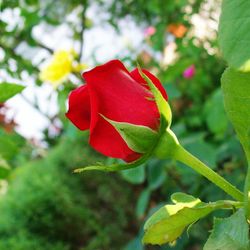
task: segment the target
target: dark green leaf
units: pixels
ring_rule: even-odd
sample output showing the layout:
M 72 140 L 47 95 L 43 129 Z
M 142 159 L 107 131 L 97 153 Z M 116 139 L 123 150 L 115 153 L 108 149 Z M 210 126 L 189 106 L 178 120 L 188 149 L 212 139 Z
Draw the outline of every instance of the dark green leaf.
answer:
M 211 132 L 215 133 L 216 134 L 220 134 L 224 135 L 225 132 L 228 126 L 228 120 L 226 116 L 224 108 L 223 101 L 222 93 L 220 89 L 217 89 L 207 101 L 206 100 L 204 111 L 205 118 L 207 125 Z
M 150 189 L 147 189 L 143 190 L 139 197 L 138 202 L 137 200 L 136 210 L 136 214 L 138 218 L 142 217 L 144 215 L 148 205 L 150 197 L 151 192 Z
M 148 165 L 148 178 L 149 188 L 152 190 L 154 190 L 158 188 L 162 185 L 166 178 L 166 170 L 164 164 L 164 162 L 160 161 L 156 161 L 156 163 L 150 161 Z
M 166 89 L 169 97 L 170 99 L 170 100 L 178 98 L 181 96 L 181 93 L 175 85 L 171 83 L 170 83 L 166 85 Z
M 144 182 L 145 178 L 145 169 L 144 167 L 140 167 L 138 168 L 134 168 L 121 171 L 121 174 L 124 179 L 129 182 L 133 184 L 139 184 Z
M 225 219 L 221 219 L 215 218 L 214 223 L 214 227 L 212 232 L 209 238 L 204 247 L 204 250 L 249 250 L 249 242 L 248 235 L 249 233 L 248 224 L 245 217 L 243 208 L 234 213 L 231 217 Z
M 228 116 L 232 123 L 240 141 L 243 146 L 249 162 L 250 162 L 250 73 L 242 73 L 235 70 L 229 67 L 223 74 L 221 82 L 222 82 L 222 87 L 224 99 L 225 107 Z
M 250 34 L 249 30 L 250 24 L 250 0 L 224 0 L 222 6 L 222 11 L 220 19 L 219 30 L 219 43 L 225 58 L 231 67 L 245 71 L 250 71 Z

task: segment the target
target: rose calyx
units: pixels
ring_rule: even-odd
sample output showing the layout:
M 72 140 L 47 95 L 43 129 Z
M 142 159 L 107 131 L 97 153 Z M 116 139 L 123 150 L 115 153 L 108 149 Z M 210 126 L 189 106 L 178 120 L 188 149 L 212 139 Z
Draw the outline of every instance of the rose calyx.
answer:
M 146 126 L 133 124 L 124 122 L 119 122 L 109 119 L 106 117 L 100 114 L 102 117 L 114 127 L 126 143 L 131 150 L 138 153 L 146 153 L 155 143 L 158 139 L 158 133 L 152 129 Z

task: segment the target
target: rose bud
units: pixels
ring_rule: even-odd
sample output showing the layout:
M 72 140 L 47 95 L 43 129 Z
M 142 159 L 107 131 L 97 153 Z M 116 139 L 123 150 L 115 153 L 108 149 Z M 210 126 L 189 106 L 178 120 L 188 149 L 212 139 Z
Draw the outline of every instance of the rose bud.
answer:
M 106 156 L 122 159 L 127 162 L 131 162 L 136 160 L 141 157 L 154 142 L 157 138 L 160 124 L 160 114 L 153 95 L 147 82 L 142 76 L 137 68 L 130 73 L 119 60 L 113 60 L 103 65 L 98 66 L 91 70 L 83 73 L 86 84 L 72 91 L 69 96 L 69 109 L 66 115 L 76 127 L 82 130 L 90 130 L 89 144 L 95 149 Z M 165 100 L 168 98 L 165 90 L 158 79 L 148 71 L 142 70 L 143 74 L 151 81 Z

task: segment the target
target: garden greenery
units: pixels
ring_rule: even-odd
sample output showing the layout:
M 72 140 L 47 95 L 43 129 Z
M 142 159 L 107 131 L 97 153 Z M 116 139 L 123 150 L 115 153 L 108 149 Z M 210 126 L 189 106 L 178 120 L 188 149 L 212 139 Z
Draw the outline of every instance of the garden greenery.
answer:
M 150 249 L 186 249 L 202 248 L 206 250 L 249 250 L 250 188 L 250 75 L 250 50 L 248 45 L 250 41 L 250 4 L 248 0 L 222 0 L 218 37 L 197 38 L 192 32 L 192 17 L 203 12 L 208 1 L 195 0 L 187 6 L 187 1 L 171 1 L 167 4 L 160 1 L 82 1 L 44 1 L 32 0 L 16 1 L 0 1 L 1 14 L 9 11 L 17 14 L 22 21 L 11 27 L 0 14 L 0 50 L 5 57 L 0 58 L 1 70 L 5 73 L 0 80 L 0 241 L 0 249 L 26 250 L 33 249 L 82 249 L 86 250 L 109 249 L 139 250 Z M 86 145 L 88 134 L 78 133 L 65 117 L 65 105 L 69 92 L 82 83 L 80 72 L 88 66 L 89 61 L 102 64 L 96 60 L 94 51 L 90 61 L 84 53 L 84 33 L 99 25 L 89 18 L 87 10 L 93 6 L 99 10 L 105 11 L 108 15 L 98 18 L 119 32 L 120 22 L 129 19 L 145 30 L 142 50 L 124 46 L 125 55 L 121 53 L 115 56 L 127 64 L 155 71 L 167 91 L 169 99 L 167 104 L 147 76 L 141 72 L 151 90 L 161 115 L 159 135 L 161 143 L 136 161 L 126 164 L 117 160 L 103 158 Z M 15 131 L 16 123 L 5 115 L 8 109 L 8 99 L 21 92 L 24 99 L 51 124 L 42 133 L 48 149 L 42 149 L 31 144 Z M 80 44 L 80 51 L 70 48 L 59 51 L 48 46 L 35 37 L 32 30 L 42 23 L 57 29 L 61 23 L 71 28 L 71 40 Z M 38 89 L 46 82 L 52 84 L 57 95 L 58 113 L 53 117 L 41 109 L 36 99 L 32 103 L 25 95 L 24 74 L 29 75 Z M 48 60 L 46 65 L 35 64 L 25 51 L 21 50 L 23 42 L 29 50 L 46 51 Z M 123 133 L 123 137 L 130 140 L 127 144 L 141 151 L 141 146 L 130 139 L 135 136 L 129 124 L 129 138 L 123 125 L 105 116 L 103 118 Z M 174 40 L 176 56 L 172 64 L 166 64 L 158 55 L 164 56 Z M 121 171 L 109 174 L 84 171 L 91 170 Z M 59 131 L 57 135 L 51 135 L 51 127 L 56 127 Z M 75 12 L 76 23 L 66 17 Z M 82 174 L 72 174 L 75 167 L 88 166 L 74 171 Z M 215 10 L 206 9 L 208 16 Z M 57 128 L 58 119 L 62 124 Z

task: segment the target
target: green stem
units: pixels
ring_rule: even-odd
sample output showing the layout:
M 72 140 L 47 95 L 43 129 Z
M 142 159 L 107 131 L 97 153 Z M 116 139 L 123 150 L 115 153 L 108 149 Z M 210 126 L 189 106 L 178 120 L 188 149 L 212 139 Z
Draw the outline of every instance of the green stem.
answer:
M 244 204 L 243 202 L 227 200 L 221 200 L 214 202 L 209 202 L 210 206 L 214 206 L 215 209 L 233 209 L 233 210 L 241 208 L 245 205 Z
M 154 153 L 158 158 L 163 159 L 169 158 L 177 160 L 181 162 L 190 167 L 213 183 L 235 199 L 239 201 L 244 201 L 244 197 L 243 193 L 230 183 L 194 156 L 182 147 L 178 141 L 174 133 L 168 128 L 159 141 L 158 145 L 155 149 Z M 248 183 L 248 188 L 250 188 L 250 180 Z
M 180 145 L 175 150 L 174 158 L 179 161 L 187 165 L 197 172 L 205 177 L 210 181 L 219 187 L 235 199 L 239 201 L 243 201 L 244 199 L 243 193 L 240 191 L 234 186 L 206 165 L 194 156 L 191 154 Z

